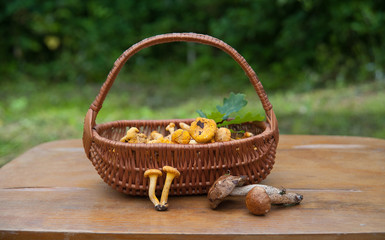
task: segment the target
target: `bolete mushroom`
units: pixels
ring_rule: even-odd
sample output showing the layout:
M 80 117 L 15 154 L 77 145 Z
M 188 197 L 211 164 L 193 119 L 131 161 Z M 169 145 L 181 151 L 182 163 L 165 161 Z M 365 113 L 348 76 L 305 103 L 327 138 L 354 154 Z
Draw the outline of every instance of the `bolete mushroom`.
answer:
M 283 188 L 281 189 L 271 186 L 259 184 L 250 184 L 252 185 L 248 185 L 235 188 L 230 194 L 232 196 L 243 196 L 247 195 L 249 191 L 255 187 L 260 187 L 264 188 L 270 199 L 272 204 L 281 205 L 288 205 L 299 204 L 303 199 L 303 195 L 295 193 L 288 192 Z
M 270 211 L 271 207 L 271 200 L 266 192 L 264 188 L 256 186 L 249 191 L 246 197 L 246 206 L 251 213 L 255 215 L 264 215 L 268 213 Z
M 164 166 L 163 169 L 163 171 L 167 173 L 166 178 L 162 192 L 160 204 L 164 209 L 165 210 L 167 210 L 168 206 L 168 197 L 171 184 L 174 178 L 178 178 L 180 176 L 180 172 L 177 169 L 170 166 Z
M 178 129 L 172 134 L 171 138 L 172 142 L 182 144 L 188 144 L 190 142 L 191 138 L 191 137 L 188 131 L 182 129 Z
M 259 184 L 254 184 L 242 186 L 246 180 L 246 176 L 239 176 L 223 175 L 216 180 L 209 190 L 208 194 L 208 198 L 210 203 L 210 207 L 214 209 L 228 196 L 246 196 L 250 190 L 256 187 L 261 187 L 265 190 L 271 201 L 271 204 L 279 204 L 288 205 L 299 204 L 303 200 L 303 196 L 301 194 L 293 193 L 289 193 L 284 189 L 279 189 L 271 186 Z
M 154 205 L 155 209 L 159 211 L 165 210 L 164 208 L 159 202 L 155 194 L 157 179 L 160 176 L 162 176 L 162 172 L 160 170 L 156 169 L 148 169 L 150 170 L 146 170 L 144 174 L 144 177 L 148 177 L 150 181 L 149 186 L 149 190 L 148 195 L 151 201 Z
M 198 143 L 207 143 L 211 141 L 214 137 L 217 131 L 217 126 L 215 121 L 211 119 L 204 118 L 198 117 L 195 121 L 191 123 L 190 130 L 190 134 L 193 139 Z
M 211 208 L 214 209 L 233 191 L 235 187 L 240 186 L 244 184 L 246 178 L 245 177 L 233 176 L 229 174 L 225 174 L 218 178 L 214 183 L 209 190 L 208 194 L 208 198 L 210 205 Z

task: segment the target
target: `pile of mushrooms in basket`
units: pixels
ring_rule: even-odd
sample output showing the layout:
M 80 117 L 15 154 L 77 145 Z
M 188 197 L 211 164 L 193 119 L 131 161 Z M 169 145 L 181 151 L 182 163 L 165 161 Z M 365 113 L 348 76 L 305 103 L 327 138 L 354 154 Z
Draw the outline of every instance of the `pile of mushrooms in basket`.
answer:
M 216 142 L 221 142 L 234 141 L 254 136 L 253 133 L 246 131 L 235 131 L 226 127 L 231 124 L 235 124 L 247 121 L 260 121 L 264 118 L 257 114 L 253 114 L 247 113 L 243 115 L 236 115 L 233 119 L 228 118 L 231 113 L 238 113 L 240 109 L 247 104 L 243 94 L 233 94 L 233 92 L 227 100 L 225 97 L 223 106 L 217 106 L 218 111 L 207 114 L 198 109 L 199 116 L 189 125 L 183 122 L 179 123 L 179 129 L 172 121 L 165 129 L 170 133 L 165 136 L 156 131 L 151 132 L 148 136 L 135 127 L 128 129 L 127 134 L 119 141 L 127 143 L 145 143 L 149 144 L 156 143 L 183 144 L 208 144 Z M 303 200 L 303 196 L 299 194 L 286 192 L 284 188 L 280 189 L 272 186 L 257 184 L 252 184 L 243 186 L 247 181 L 247 176 L 234 176 L 228 173 L 218 177 L 208 191 L 208 204 L 212 209 L 216 209 L 221 202 L 225 200 L 227 196 L 236 196 L 245 197 L 245 205 L 252 214 L 257 215 L 266 215 L 271 209 L 271 205 L 276 204 L 287 206 L 299 204 Z M 149 182 L 148 195 L 156 211 L 166 211 L 169 205 L 168 198 L 170 187 L 174 179 L 180 177 L 180 172 L 175 168 L 171 166 L 163 166 L 162 171 L 158 169 L 146 169 L 144 176 Z M 156 190 L 157 178 L 164 174 L 166 174 L 166 179 L 164 184 L 160 201 L 156 196 Z

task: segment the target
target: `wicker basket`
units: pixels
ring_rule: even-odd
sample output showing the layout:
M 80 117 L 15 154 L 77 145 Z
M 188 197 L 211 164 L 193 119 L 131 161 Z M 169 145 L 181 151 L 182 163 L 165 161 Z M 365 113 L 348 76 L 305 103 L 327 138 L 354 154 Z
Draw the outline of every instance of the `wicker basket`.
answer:
M 90 107 L 86 115 L 84 124 L 83 141 L 85 153 L 95 167 L 98 173 L 105 182 L 118 191 L 131 195 L 138 196 L 147 195 L 148 181 L 143 175 L 146 170 L 152 168 L 161 169 L 164 165 L 169 165 L 178 169 L 182 175 L 173 181 L 170 191 L 170 195 L 187 195 L 204 194 L 219 176 L 229 171 L 234 175 L 247 175 L 247 183 L 257 183 L 264 179 L 270 172 L 275 162 L 275 157 L 279 136 L 277 120 L 263 87 L 253 70 L 238 52 L 222 41 L 210 36 L 192 33 L 172 33 L 147 38 L 127 49 L 116 61 L 98 95 Z M 123 143 L 118 140 L 124 136 L 129 127 L 136 127 L 147 134 L 154 130 L 166 134 L 165 128 L 170 122 L 174 122 L 177 127 L 179 122 L 191 123 L 193 119 L 149 120 L 126 120 L 97 124 L 95 122 L 96 117 L 108 92 L 119 72 L 127 60 L 140 50 L 154 45 L 178 41 L 193 42 L 214 46 L 229 54 L 243 69 L 258 94 L 266 114 L 266 122 L 252 122 L 229 127 L 238 130 L 245 130 L 255 133 L 255 136 L 244 139 L 227 142 L 221 142 L 191 145 L 157 143 L 159 144 L 136 144 Z M 164 185 L 165 175 L 158 180 L 156 190 L 159 195 Z

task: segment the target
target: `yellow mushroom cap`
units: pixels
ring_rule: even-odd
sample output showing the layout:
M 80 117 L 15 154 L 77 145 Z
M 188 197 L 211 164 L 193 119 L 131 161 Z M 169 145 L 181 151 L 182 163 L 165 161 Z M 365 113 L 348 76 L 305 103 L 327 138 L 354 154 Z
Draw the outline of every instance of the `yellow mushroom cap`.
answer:
M 190 132 L 191 137 L 199 143 L 205 143 L 209 142 L 214 138 L 215 134 L 217 131 L 217 126 L 215 121 L 211 119 L 209 119 L 198 117 L 195 121 L 191 123 Z
M 187 124 L 183 122 L 180 122 L 179 125 L 181 129 L 185 130 L 190 131 L 190 125 Z
M 152 175 L 161 176 L 162 176 L 162 172 L 160 170 L 156 169 L 149 169 L 145 171 L 144 176 L 144 177 L 148 177 Z
M 174 131 L 175 125 L 175 123 L 170 123 L 166 128 L 166 130 L 170 132 L 173 131 Z
M 178 178 L 180 175 L 180 173 L 177 169 L 170 166 L 164 166 L 163 169 L 164 172 L 172 174 L 176 177 L 174 178 Z
M 156 131 L 152 131 L 150 135 L 151 140 L 156 140 L 163 137 L 163 135 Z
M 215 135 L 215 141 L 220 142 L 230 141 L 231 139 L 231 131 L 227 128 L 222 127 L 218 129 L 216 134 Z
M 129 140 L 130 139 L 136 136 L 137 133 L 139 133 L 139 131 L 136 127 L 132 127 L 127 131 L 126 136 Z
M 173 133 L 171 137 L 172 141 L 180 144 L 188 144 L 190 142 L 191 138 L 191 137 L 188 131 L 182 129 L 178 129 Z

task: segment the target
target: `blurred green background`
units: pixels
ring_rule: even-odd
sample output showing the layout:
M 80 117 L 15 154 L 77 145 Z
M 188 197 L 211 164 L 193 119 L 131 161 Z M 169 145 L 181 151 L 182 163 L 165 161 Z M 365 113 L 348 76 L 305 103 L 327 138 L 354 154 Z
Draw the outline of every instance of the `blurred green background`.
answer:
M 81 137 L 83 118 L 114 62 L 124 50 L 142 39 L 159 34 L 173 32 L 194 32 L 212 35 L 224 41 L 236 49 L 249 63 L 257 73 L 274 107 L 282 134 L 311 134 L 361 136 L 385 138 L 385 1 L 379 0 L 301 0 L 230 0 L 192 1 L 171 0 L 149 1 L 86 1 L 64 0 L 60 1 L 14 0 L 0 2 L 0 82 L 0 166 L 32 147 L 46 141 Z M 111 90 L 96 121 L 101 122 L 123 119 L 150 119 L 193 118 L 197 116 L 195 110 L 215 108 L 231 91 L 245 93 L 249 102 L 248 110 L 264 113 L 252 86 L 241 69 L 229 56 L 217 49 L 192 43 L 172 43 L 151 47 L 140 52 L 127 62 Z

